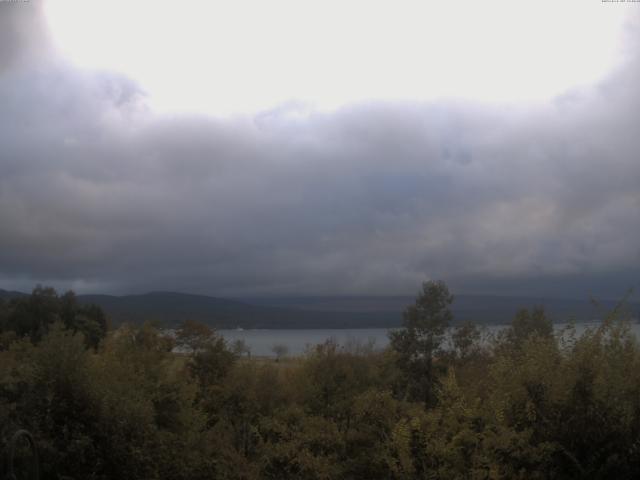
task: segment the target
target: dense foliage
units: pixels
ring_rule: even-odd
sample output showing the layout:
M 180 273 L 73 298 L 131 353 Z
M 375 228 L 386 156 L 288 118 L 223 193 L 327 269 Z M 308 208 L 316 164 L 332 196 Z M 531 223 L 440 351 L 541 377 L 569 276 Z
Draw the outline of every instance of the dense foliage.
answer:
M 511 327 L 493 339 L 471 324 L 460 325 L 447 337 L 451 297 L 443 283 L 426 283 L 415 304 L 406 310 L 404 328 L 392 336 L 390 349 L 381 352 L 362 345 L 340 346 L 330 341 L 310 349 L 304 357 L 275 360 L 243 357 L 246 347 L 230 348 L 222 339 L 203 325 L 188 321 L 171 337 L 149 324 L 123 327 L 107 332 L 102 313 L 91 307 L 78 307 L 70 294 L 59 296 L 49 289 L 37 289 L 31 296 L 0 303 L 0 426 L 3 438 L 13 429 L 24 426 L 34 434 L 41 449 L 43 473 L 45 479 L 357 479 L 640 478 L 640 348 L 625 322 L 613 312 L 600 326 L 580 335 L 570 328 L 557 335 L 542 310 L 518 312 Z

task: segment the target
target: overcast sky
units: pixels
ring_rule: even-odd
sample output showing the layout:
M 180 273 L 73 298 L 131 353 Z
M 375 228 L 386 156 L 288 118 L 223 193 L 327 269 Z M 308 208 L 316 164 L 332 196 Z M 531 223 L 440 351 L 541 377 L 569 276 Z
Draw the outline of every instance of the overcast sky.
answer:
M 620 297 L 640 279 L 640 3 L 621 6 L 593 1 L 602 9 L 625 8 L 613 63 L 601 74 L 543 98 L 517 100 L 439 94 L 417 100 L 368 91 L 366 98 L 342 96 L 328 107 L 300 98 L 267 106 L 242 106 L 244 111 L 216 113 L 209 98 L 196 89 L 207 109 L 194 109 L 189 75 L 177 76 L 171 98 L 185 91 L 185 108 L 156 107 L 152 88 L 126 69 L 84 65 L 60 47 L 39 2 L 0 2 L 0 288 L 30 290 L 37 282 L 84 292 L 125 293 L 172 290 L 223 296 L 266 294 L 414 294 L 425 279 L 445 279 L 455 292 L 476 293 Z M 237 93 L 219 90 L 209 69 L 208 87 L 216 99 L 262 90 L 260 75 L 240 79 Z M 535 50 L 518 59 L 501 58 L 505 66 L 525 64 Z M 232 61 L 220 75 L 228 85 L 235 80 Z M 339 84 L 334 71 L 313 73 L 320 85 L 323 74 Z M 434 63 L 440 79 L 446 63 Z M 566 37 L 571 37 L 572 23 L 566 23 Z M 544 71 L 540 79 L 553 78 L 553 72 Z

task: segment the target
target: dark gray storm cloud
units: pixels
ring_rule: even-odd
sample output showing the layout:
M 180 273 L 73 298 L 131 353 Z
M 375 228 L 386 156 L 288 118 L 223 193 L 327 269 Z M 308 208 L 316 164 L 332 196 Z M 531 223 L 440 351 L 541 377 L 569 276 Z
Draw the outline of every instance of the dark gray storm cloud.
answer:
M 0 288 L 30 288 L 36 281 L 80 290 L 123 292 L 168 289 L 223 295 L 269 293 L 413 293 L 423 279 L 444 277 L 460 292 L 620 295 L 640 280 L 640 74 L 639 51 L 631 52 L 626 63 L 597 86 L 569 92 L 551 102 L 508 107 L 455 101 L 357 104 L 322 114 L 295 103 L 255 115 L 223 119 L 194 115 L 157 115 L 146 109 L 144 93 L 130 80 L 114 73 L 78 70 L 46 50 L 46 34 L 36 11 L 26 16 L 13 4 L 0 5 Z M 631 28 L 629 36 L 638 44 L 639 33 Z

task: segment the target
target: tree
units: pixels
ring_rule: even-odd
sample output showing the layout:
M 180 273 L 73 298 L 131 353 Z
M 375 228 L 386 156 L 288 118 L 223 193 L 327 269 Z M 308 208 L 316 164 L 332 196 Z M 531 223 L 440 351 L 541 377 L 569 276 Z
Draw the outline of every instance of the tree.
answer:
M 279 361 L 288 354 L 289 350 L 287 346 L 283 344 L 277 344 L 273 345 L 271 350 L 276 356 L 276 361 Z
M 101 308 L 94 304 L 80 305 L 74 292 L 70 290 L 59 297 L 59 315 L 66 328 L 74 332 L 80 332 L 84 336 L 86 345 L 95 349 L 98 347 L 100 341 L 106 336 L 108 328 L 108 323 L 105 315 Z
M 547 317 L 543 307 L 535 307 L 531 312 L 527 309 L 522 309 L 517 312 L 515 317 L 512 321 L 510 328 L 506 330 L 506 339 L 514 347 L 520 348 L 523 344 L 530 336 L 535 335 L 539 337 L 548 339 L 553 337 L 553 325 L 550 319 Z
M 231 350 L 239 357 L 241 357 L 246 354 L 247 357 L 251 357 L 251 349 L 247 344 L 244 339 L 236 339 L 231 346 Z
M 435 400 L 435 387 L 437 380 L 437 373 L 434 367 L 434 357 L 439 352 L 446 330 L 453 318 L 449 307 L 454 299 L 444 281 L 429 281 L 424 283 L 414 305 L 408 306 L 404 313 L 403 328 L 390 333 L 390 341 L 391 347 L 396 354 L 397 364 L 403 374 L 406 391 L 410 399 L 423 401 L 426 407 L 432 405 Z
M 217 384 L 225 377 L 233 366 L 237 359 L 237 354 L 229 349 L 224 339 L 220 336 L 214 335 L 209 343 L 194 352 L 188 364 L 188 368 L 193 376 L 198 382 L 202 388 L 206 390 L 210 386 Z
M 176 331 L 176 346 L 189 353 L 196 353 L 204 349 L 216 339 L 216 334 L 210 327 L 205 324 L 196 321 L 188 320 L 184 320 Z
M 454 330 L 451 336 L 451 340 L 453 351 L 459 361 L 465 361 L 471 357 L 480 350 L 481 332 L 477 325 L 472 322 L 468 321 L 458 326 Z
M 55 290 L 50 287 L 43 287 L 39 285 L 33 289 L 31 296 L 18 297 L 11 299 L 9 303 L 9 311 L 5 324 L 5 328 L 15 332 L 18 337 L 27 337 L 33 342 L 38 342 L 48 331 L 51 325 L 60 319 L 59 312 L 59 299 Z
M 106 316 L 100 307 L 95 305 L 80 305 L 73 291 L 68 291 L 60 297 L 52 287 L 37 286 L 29 296 L 22 296 L 11 299 L 0 314 L 0 330 L 5 333 L 13 331 L 16 337 L 27 337 L 33 342 L 37 343 L 44 337 L 55 322 L 61 321 L 65 328 L 74 333 L 78 332 L 82 333 L 86 345 L 95 349 L 107 333 L 108 327 Z

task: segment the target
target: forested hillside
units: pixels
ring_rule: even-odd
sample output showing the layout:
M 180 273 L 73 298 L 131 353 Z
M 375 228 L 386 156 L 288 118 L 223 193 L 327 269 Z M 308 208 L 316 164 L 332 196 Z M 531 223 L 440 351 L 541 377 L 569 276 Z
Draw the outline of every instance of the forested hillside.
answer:
M 59 296 L 50 289 L 38 289 L 30 296 L 0 301 L 0 421 L 3 442 L 17 427 L 31 430 L 40 448 L 44 479 L 435 479 L 502 479 L 637 478 L 640 474 L 640 346 L 625 324 L 624 309 L 614 309 L 599 326 L 579 336 L 569 329 L 557 337 L 543 309 L 519 310 L 508 328 L 495 338 L 483 339 L 475 324 L 463 324 L 454 329 L 454 349 L 443 351 L 444 331 L 453 319 L 450 294 L 444 284 L 430 281 L 403 314 L 403 328 L 392 335 L 389 349 L 381 353 L 356 345 L 344 348 L 327 341 L 300 358 L 275 360 L 251 359 L 240 348 L 234 350 L 204 324 L 184 321 L 175 339 L 165 337 L 150 324 L 104 330 L 100 308 L 79 305 L 71 294 Z M 184 354 L 172 353 L 177 345 Z

